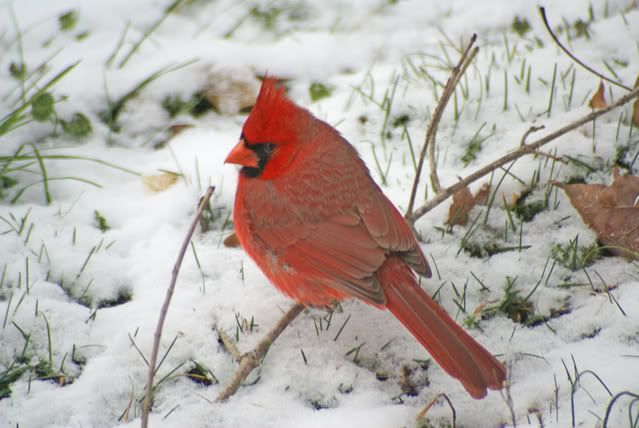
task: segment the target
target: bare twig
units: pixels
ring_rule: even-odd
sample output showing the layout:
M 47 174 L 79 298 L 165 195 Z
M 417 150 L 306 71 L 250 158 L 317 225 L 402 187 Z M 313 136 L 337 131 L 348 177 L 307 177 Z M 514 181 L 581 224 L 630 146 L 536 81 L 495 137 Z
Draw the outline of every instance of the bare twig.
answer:
M 218 334 L 223 344 L 226 349 L 235 359 L 239 363 L 241 360 L 242 356 L 239 350 L 228 334 L 222 329 L 218 329 Z
M 420 422 L 426 415 L 429 410 L 440 398 L 444 398 L 447 402 L 452 412 L 452 428 L 456 428 L 456 411 L 451 401 L 448 396 L 444 393 L 438 394 L 423 407 L 417 414 L 415 418 L 416 422 Z
M 556 156 L 552 154 L 543 152 L 539 150 L 535 150 L 533 154 L 539 156 L 545 157 L 555 161 L 560 162 L 566 164 L 569 162 L 561 157 Z M 529 135 L 545 128 L 542 124 L 541 126 L 531 126 L 523 135 L 521 139 L 520 146 L 524 146 Z
M 587 115 L 529 144 L 522 145 L 517 149 L 475 172 L 451 186 L 441 191 L 425 204 L 411 213 L 406 215 L 408 221 L 413 224 L 429 211 L 443 202 L 455 193 L 465 187 L 502 166 L 525 155 L 535 153 L 542 146 L 606 113 L 619 107 L 638 97 L 639 97 L 639 87 L 630 92 L 605 108 L 600 110 L 593 111 Z M 531 133 L 528 129 L 527 133 Z
M 531 126 L 523 135 L 520 142 L 520 147 L 522 147 L 526 145 L 526 141 L 529 135 L 533 133 L 541 130 L 545 128 L 546 127 L 542 125 L 540 126 Z
M 161 336 L 163 327 L 170 303 L 175 287 L 180 267 L 192 236 L 204 209 L 216 188 L 210 185 L 205 194 L 201 199 L 196 213 L 180 250 L 175 264 L 172 271 L 171 281 L 167 290 L 164 302 L 162 306 L 155 333 L 151 357 L 148 366 L 148 376 L 141 417 L 141 427 L 146 428 L 148 425 L 148 420 L 152 397 L 153 381 L 158 355 Z
M 441 106 L 440 113 L 436 110 L 435 114 L 437 114 L 437 122 L 432 121 L 432 131 L 430 140 L 427 144 L 428 148 L 431 185 L 435 194 L 441 190 L 441 185 L 437 173 L 437 163 L 435 151 L 436 147 L 436 134 L 437 128 L 444 110 L 445 106 L 453 93 L 461 78 L 478 53 L 479 48 L 475 47 L 467 57 L 468 50 L 465 51 L 463 57 L 462 56 L 463 61 L 461 69 L 455 69 L 456 71 L 453 82 L 449 87 L 449 91 L 446 95 L 446 100 Z M 470 43 L 468 47 L 470 49 Z
M 563 164 L 570 164 L 569 160 L 568 160 L 563 157 L 557 156 L 551 153 L 544 152 L 539 150 L 535 151 L 534 154 L 538 156 L 547 158 L 556 162 L 559 162 Z
M 629 91 L 633 90 L 631 88 L 619 82 L 607 77 L 584 63 L 575 56 L 560 42 L 558 38 L 554 33 L 550 26 L 546 16 L 545 8 L 540 5 L 539 9 L 542 19 L 547 30 L 554 41 L 571 59 L 584 68 L 595 75 L 604 80 L 612 84 Z
M 302 312 L 305 306 L 297 302 L 289 309 L 273 328 L 267 333 L 253 350 L 241 356 L 240 361 L 240 366 L 231 379 L 219 394 L 216 400 L 217 402 L 224 401 L 234 394 L 239 388 L 243 380 L 249 375 L 252 370 L 258 366 L 266 354 L 271 345 L 291 322 Z
M 409 203 L 406 214 L 407 218 L 411 216 L 414 206 L 418 187 L 427 150 L 429 154 L 431 171 L 430 175 L 432 186 L 435 192 L 439 192 L 441 187 L 436 172 L 435 149 L 435 139 L 437 128 L 447 104 L 454 91 L 456 86 L 470 63 L 471 63 L 477 54 L 479 49 L 478 47 L 472 48 L 477 38 L 476 34 L 473 34 L 457 65 L 453 69 L 431 119 L 422 148 L 417 166 Z

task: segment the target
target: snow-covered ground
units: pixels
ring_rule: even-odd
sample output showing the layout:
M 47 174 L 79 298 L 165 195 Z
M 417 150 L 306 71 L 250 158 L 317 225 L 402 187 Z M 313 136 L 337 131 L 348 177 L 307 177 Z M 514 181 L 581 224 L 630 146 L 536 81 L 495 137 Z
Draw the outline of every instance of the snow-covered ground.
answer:
M 0 2 L 0 119 L 28 100 L 42 63 L 47 71 L 34 87 L 40 87 L 69 65 L 80 62 L 51 87 L 57 116 L 66 122 L 78 111 L 90 119 L 94 133 L 82 140 L 68 136 L 55 121 L 30 122 L 0 136 L 0 174 L 3 184 L 0 212 L 0 385 L 10 386 L 0 404 L 0 427 L 84 427 L 137 426 L 153 334 L 175 258 L 201 195 L 208 184 L 216 185 L 210 231 L 196 234 L 183 266 L 164 330 L 151 427 L 414 427 L 418 411 L 439 393 L 446 393 L 455 408 L 458 426 L 571 426 L 598 426 L 614 394 L 639 391 L 639 264 L 608 256 L 574 272 L 550 258 L 577 237 L 579 249 L 592 246 L 596 240 L 562 192 L 544 185 L 549 178 L 561 181 L 573 177 L 606 184 L 621 147 L 628 165 L 639 150 L 637 129 L 629 129 L 629 106 L 611 113 L 551 143 L 544 151 L 567 155 L 594 167 L 590 169 L 544 157 L 519 159 L 510 170 L 486 219 L 486 207 L 476 207 L 470 217 L 480 216 L 476 233 L 463 226 L 442 234 L 449 203 L 442 204 L 416 223 L 437 274 L 423 284 L 461 324 L 481 305 L 499 306 L 509 282 L 542 321 L 525 326 L 500 312 L 477 323 L 469 332 L 510 367 L 509 397 L 496 391 L 476 402 L 435 364 L 426 365 L 427 353 L 391 315 L 358 302 L 345 303 L 330 315 L 323 309 L 309 309 L 274 343 L 256 374 L 226 403 L 212 402 L 237 366 L 217 338 L 219 328 L 238 338 L 239 349 L 249 351 L 291 303 L 277 292 L 241 250 L 221 245 L 228 234 L 237 170 L 222 161 L 237 139 L 246 113 L 170 116 L 162 106 L 168 95 L 186 100 L 209 85 L 268 73 L 286 79 L 292 99 L 333 125 L 356 146 L 387 194 L 403 210 L 407 205 L 414 172 L 407 135 L 417 151 L 450 67 L 474 31 L 481 49 L 446 110 L 438 132 L 439 176 L 445 186 L 517 147 L 524 132 L 534 123 L 552 131 L 589 112 L 588 102 L 600 80 L 573 63 L 550 40 L 534 3 L 527 1 L 341 1 L 184 1 L 161 21 L 169 0 L 17 0 Z M 639 70 L 639 9 L 628 0 L 584 1 L 546 2 L 550 23 L 579 58 L 631 87 Z M 524 191 L 537 170 L 542 178 L 528 200 L 540 200 L 550 191 L 550 206 L 528 222 L 510 218 L 501 198 Z M 126 102 L 118 117 L 119 130 L 112 132 L 99 115 L 139 83 L 160 70 L 167 71 Z M 626 395 L 612 406 L 610 427 L 630 426 L 639 409 Z M 161 192 L 150 192 L 141 176 L 159 175 L 165 170 L 181 174 L 176 184 Z M 474 257 L 460 249 L 461 242 L 490 243 L 513 249 L 487 257 Z M 439 400 L 426 414 L 433 426 L 451 426 L 451 410 Z M 198 364 L 216 381 L 207 387 L 185 376 Z M 332 94 L 315 102 L 308 92 L 312 83 L 324 84 Z M 75 27 L 62 31 L 58 17 L 72 10 L 76 15 Z M 121 68 L 127 53 L 156 22 L 160 24 Z M 26 64 L 26 83 L 10 75 L 10 64 Z M 418 394 L 402 394 L 404 365 Z M 521 36 L 511 28 L 516 18 L 532 27 Z M 606 85 L 607 101 L 622 96 L 624 90 Z M 171 138 L 168 128 L 176 124 L 194 125 Z M 473 159 L 468 148 L 472 142 L 481 144 Z M 96 210 L 110 228 L 100 230 Z M 500 181 L 505 170 L 496 171 L 492 183 Z M 21 146 L 24 157 L 9 160 Z M 44 178 L 52 201 L 46 204 Z M 570 386 L 580 372 L 580 384 Z

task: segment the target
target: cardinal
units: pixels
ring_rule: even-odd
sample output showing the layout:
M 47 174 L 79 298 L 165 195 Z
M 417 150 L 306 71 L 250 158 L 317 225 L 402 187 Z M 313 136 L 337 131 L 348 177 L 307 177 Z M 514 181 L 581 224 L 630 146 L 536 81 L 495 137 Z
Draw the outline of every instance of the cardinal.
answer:
M 431 270 L 410 226 L 374 181 L 355 148 L 332 127 L 288 99 L 273 77 L 265 77 L 255 103 L 243 126 L 239 141 L 224 161 L 240 166 L 233 216 L 235 231 L 241 245 L 276 288 L 297 302 L 311 306 L 329 305 L 345 299 L 356 298 L 376 307 L 389 310 L 411 333 L 449 375 L 459 380 L 471 396 L 478 399 L 485 397 L 488 389 L 500 389 L 506 377 L 506 368 L 451 318 L 419 285 L 416 274 L 430 278 Z

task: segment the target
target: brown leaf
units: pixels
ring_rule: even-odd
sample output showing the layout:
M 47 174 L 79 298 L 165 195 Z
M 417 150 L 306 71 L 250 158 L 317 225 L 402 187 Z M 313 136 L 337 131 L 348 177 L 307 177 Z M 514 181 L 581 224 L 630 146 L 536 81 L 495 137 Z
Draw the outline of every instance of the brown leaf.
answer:
M 594 109 L 604 109 L 607 105 L 605 98 L 605 89 L 603 81 L 601 81 L 598 89 L 591 99 L 590 98 L 589 106 Z
M 186 129 L 194 127 L 192 126 L 194 125 L 187 124 L 183 124 L 179 123 L 181 124 L 175 124 L 169 127 L 169 132 L 171 137 L 173 137 L 179 134 L 185 130 Z
M 633 105 L 632 114 L 632 122 L 633 122 L 635 126 L 639 127 L 639 98 L 637 99 L 636 99 Z M 635 88 L 639 87 L 639 75 L 638 75 L 634 86 Z
M 240 246 L 240 243 L 235 233 L 233 233 L 224 239 L 223 243 L 225 247 L 235 248 Z
M 616 168 L 613 172 L 613 183 L 609 186 L 598 184 L 570 184 L 554 183 L 563 189 L 570 199 L 571 203 L 580 214 L 583 220 L 590 228 L 594 230 L 601 244 L 608 246 L 610 251 L 617 255 L 629 258 L 639 259 L 639 177 L 630 175 L 622 176 Z
M 143 176 L 143 181 L 148 190 L 155 192 L 159 192 L 164 191 L 176 183 L 178 179 L 179 175 L 171 172 L 165 172 L 158 175 Z
M 259 89 L 259 82 L 249 70 L 221 70 L 210 73 L 204 94 L 207 100 L 216 110 L 222 114 L 231 115 L 239 112 L 252 106 L 254 102 Z
M 616 206 L 639 207 L 639 176 L 634 176 L 629 174 L 621 176 L 618 168 L 613 168 L 613 184 L 614 192 L 610 192 L 613 199 L 613 202 Z
M 453 196 L 453 200 L 450 206 L 447 221 L 446 219 L 446 224 L 453 225 L 459 225 L 463 226 L 467 224 L 470 211 L 474 205 L 474 199 L 468 187 L 466 187 L 456 192 Z
M 475 205 L 480 205 L 485 206 L 487 203 L 488 197 L 490 193 L 490 186 L 488 183 L 484 183 L 474 196 L 474 201 Z
M 466 187 L 460 190 L 453 195 L 453 200 L 449 209 L 449 213 L 445 224 L 454 225 L 458 225 L 465 226 L 468 222 L 470 210 L 476 205 L 486 205 L 488 197 L 490 193 L 490 185 L 485 182 L 473 197 L 468 187 Z

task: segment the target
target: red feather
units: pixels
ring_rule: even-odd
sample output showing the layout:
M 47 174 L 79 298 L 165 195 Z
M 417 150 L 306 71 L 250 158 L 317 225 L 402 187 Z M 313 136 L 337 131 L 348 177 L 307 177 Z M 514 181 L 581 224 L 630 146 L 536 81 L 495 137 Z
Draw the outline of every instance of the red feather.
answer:
M 386 306 L 406 327 L 449 375 L 459 380 L 472 397 L 479 399 L 486 395 L 486 388 L 500 389 L 506 376 L 506 370 L 502 364 L 458 325 L 439 305 L 418 286 L 413 274 L 401 260 L 396 257 L 389 257 L 379 270 L 380 282 L 384 284 L 387 301 Z
M 430 268 L 408 224 L 371 178 L 368 170 L 353 147 L 333 128 L 285 98 L 284 90 L 276 87 L 275 79 L 266 77 L 254 106 L 243 127 L 243 137 L 225 161 L 245 166 L 240 173 L 234 208 L 234 224 L 240 243 L 274 285 L 296 301 L 309 305 L 324 305 L 353 296 L 375 306 L 389 309 L 430 353 L 446 372 L 458 379 L 474 398 L 484 398 L 487 388 L 500 389 L 506 376 L 505 367 L 451 319 L 419 286 L 412 270 L 430 278 Z

